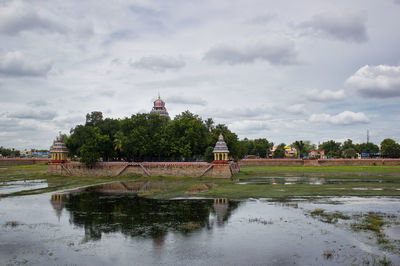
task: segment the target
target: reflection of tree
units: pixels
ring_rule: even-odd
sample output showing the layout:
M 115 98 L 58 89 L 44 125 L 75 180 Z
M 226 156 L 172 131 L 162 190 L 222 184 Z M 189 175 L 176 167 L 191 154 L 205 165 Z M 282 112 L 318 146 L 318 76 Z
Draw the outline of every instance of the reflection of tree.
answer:
M 208 200 L 160 200 L 148 199 L 126 195 L 108 195 L 89 191 L 84 193 L 72 194 L 67 198 L 66 207 L 70 214 L 70 222 L 85 229 L 85 237 L 89 240 L 96 240 L 100 239 L 102 233 L 119 232 L 131 237 L 140 236 L 153 238 L 157 243 L 161 244 L 165 235 L 170 231 L 178 231 L 184 233 L 188 233 L 204 227 L 211 228 L 209 217 L 213 209 L 212 201 Z

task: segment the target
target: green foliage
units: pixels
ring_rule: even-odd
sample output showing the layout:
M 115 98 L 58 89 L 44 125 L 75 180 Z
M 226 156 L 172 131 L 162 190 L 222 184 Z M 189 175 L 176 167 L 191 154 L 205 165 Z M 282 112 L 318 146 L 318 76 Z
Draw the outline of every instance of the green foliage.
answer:
M 369 142 L 367 143 L 356 144 L 355 143 L 354 148 L 358 153 L 367 153 L 371 154 L 374 153 L 378 153 L 379 151 L 379 146 L 373 143 Z
M 18 150 L 13 149 L 5 148 L 1 146 L 0 147 L 0 154 L 5 157 L 19 157 L 20 155 L 20 151 Z
M 342 156 L 345 158 L 352 158 L 356 157 L 357 152 L 356 151 L 354 148 L 346 148 L 348 149 L 344 149 L 342 153 Z
M 207 162 L 212 162 L 214 160 L 213 147 L 209 146 L 208 148 L 207 146 L 204 156 L 204 160 Z
M 305 141 L 299 140 L 301 141 L 296 141 L 291 145 L 294 146 L 296 148 L 298 155 L 299 158 L 301 158 L 309 154 L 311 151 L 316 149 L 316 148 L 315 144 L 311 144 L 311 142 L 309 141 Z
M 324 142 L 323 143 L 319 145 L 318 149 L 320 150 L 324 150 L 326 156 L 331 157 L 340 158 L 341 156 L 341 144 L 340 142 L 336 142 L 332 140 Z
M 182 161 L 200 161 L 213 159 L 212 149 L 218 139 L 218 135 L 222 133 L 230 151 L 230 156 L 234 158 L 242 158 L 246 153 L 245 148 L 238 140 L 237 135 L 233 133 L 224 125 L 215 126 L 211 118 L 204 121 L 198 116 L 187 111 L 175 117 L 172 121 L 156 114 L 139 113 L 123 119 L 113 119 L 109 118 L 103 119 L 102 112 L 94 112 L 87 114 L 85 125 L 78 125 L 70 131 L 70 136 L 63 138 L 70 152 L 70 156 L 80 157 L 82 161 L 88 164 L 92 164 L 100 160 L 107 161 L 114 160 L 137 161 Z
M 240 145 L 242 145 L 245 150 L 245 154 L 250 155 L 254 155 L 258 156 L 262 158 L 267 158 L 268 156 L 269 150 L 273 147 L 273 143 L 268 141 L 267 139 L 263 138 L 252 140 L 245 138 L 244 140 L 240 141 Z
M 287 146 L 283 143 L 282 143 L 279 145 L 278 146 L 273 155 L 273 158 L 284 158 L 285 154 L 285 148 L 283 147 Z
M 396 143 L 393 139 L 384 139 L 381 143 L 381 152 L 383 157 L 390 158 L 399 158 L 400 156 L 400 144 Z

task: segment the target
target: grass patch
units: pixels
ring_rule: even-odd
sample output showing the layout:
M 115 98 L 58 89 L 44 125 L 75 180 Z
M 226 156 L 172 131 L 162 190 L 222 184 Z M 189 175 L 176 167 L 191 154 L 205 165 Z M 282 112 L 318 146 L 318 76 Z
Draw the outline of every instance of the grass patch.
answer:
M 378 213 L 373 212 L 369 212 L 364 216 L 362 221 L 357 223 L 357 222 L 352 224 L 351 227 L 354 231 L 364 230 L 365 231 L 370 231 L 374 232 L 377 238 L 378 245 L 379 244 L 386 244 L 389 242 L 386 238 L 386 236 L 384 232 L 383 231 L 383 227 L 384 227 L 386 223 L 384 220 L 382 215 Z
M 349 220 L 350 218 L 350 217 L 338 211 L 331 213 L 326 213 L 324 209 L 320 208 L 317 208 L 310 212 L 311 216 L 315 217 L 319 217 L 322 222 L 331 223 L 337 223 L 339 219 L 344 220 Z
M 152 186 L 149 191 L 141 192 L 143 196 L 155 198 L 191 197 L 184 193 L 191 190 L 196 190 L 196 196 L 215 198 L 244 199 L 251 198 L 270 198 L 285 199 L 293 197 L 344 196 L 398 196 L 400 188 L 399 176 L 392 175 L 393 168 L 400 173 L 400 168 L 396 167 L 284 167 L 242 167 L 242 172 L 234 176 L 234 180 L 239 177 L 257 178 L 257 176 L 268 176 L 274 170 L 273 176 L 287 176 L 298 170 L 313 172 L 317 170 L 330 178 L 338 178 L 328 172 L 338 171 L 336 173 L 354 168 L 356 173 L 361 174 L 363 169 L 370 172 L 363 173 L 368 175 L 372 172 L 376 175 L 372 177 L 383 182 L 346 182 L 335 184 L 312 185 L 308 184 L 249 184 L 243 185 L 229 179 L 198 178 L 186 177 L 150 177 L 138 175 L 126 175 L 115 177 L 75 177 L 51 175 L 47 174 L 47 165 L 26 165 L 22 166 L 9 166 L 1 171 L 2 181 L 36 180 L 41 179 L 48 183 L 48 187 L 39 189 L 23 191 L 5 195 L 0 192 L 0 197 L 28 195 L 50 192 L 117 181 L 133 181 L 141 182 L 150 181 Z M 337 214 L 333 219 L 342 219 Z M 353 179 L 359 177 L 350 175 L 348 176 Z M 204 185 L 209 186 L 207 191 Z

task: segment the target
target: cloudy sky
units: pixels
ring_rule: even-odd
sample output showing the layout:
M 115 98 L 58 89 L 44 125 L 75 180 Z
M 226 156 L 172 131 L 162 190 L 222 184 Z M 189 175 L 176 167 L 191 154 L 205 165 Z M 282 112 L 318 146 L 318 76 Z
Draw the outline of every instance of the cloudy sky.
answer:
M 205 118 L 212 117 L 218 123 L 224 123 L 241 138 L 255 138 L 264 137 L 276 143 L 304 139 L 316 143 L 331 139 L 341 141 L 350 138 L 359 143 L 366 141 L 366 130 L 370 130 L 370 140 L 376 143 L 387 137 L 400 141 L 400 0 L 305 0 L 301 1 L 245 0 L 215 0 L 196 1 L 184 0 L 108 1 L 104 0 L 82 1 L 49 0 L 19 1 L 0 0 L 0 146 L 20 148 L 48 148 L 59 131 L 66 133 L 78 123 L 84 123 L 86 112 L 102 111 L 105 117 L 122 118 L 138 112 L 149 112 L 159 91 L 172 118 L 187 109 Z

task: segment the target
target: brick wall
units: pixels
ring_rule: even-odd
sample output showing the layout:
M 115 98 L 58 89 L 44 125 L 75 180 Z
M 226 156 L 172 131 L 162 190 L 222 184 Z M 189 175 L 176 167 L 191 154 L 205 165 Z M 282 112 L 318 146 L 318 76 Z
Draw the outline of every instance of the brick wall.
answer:
M 89 167 L 81 163 L 75 162 L 67 162 L 69 163 L 57 164 L 49 164 L 48 173 L 60 175 L 85 176 L 115 176 L 129 174 L 140 174 L 144 176 L 150 175 L 151 176 L 167 176 L 190 177 L 199 177 L 212 165 L 208 163 L 196 163 L 174 162 L 144 162 L 140 164 L 138 163 L 114 162 L 109 162 L 99 163 L 92 167 Z M 228 163 L 224 165 L 213 165 L 211 169 L 204 174 L 204 177 L 221 178 L 232 178 L 232 172 L 231 167 Z
M 239 165 L 241 166 L 400 166 L 400 159 L 327 159 L 311 160 L 289 159 L 244 159 L 239 161 Z
M 0 166 L 4 166 L 23 165 L 28 165 L 39 164 L 43 165 L 47 164 L 50 160 L 51 159 L 45 159 L 23 158 L 0 158 Z

